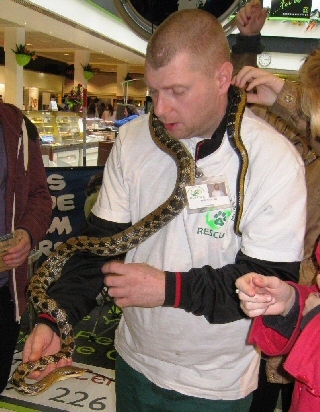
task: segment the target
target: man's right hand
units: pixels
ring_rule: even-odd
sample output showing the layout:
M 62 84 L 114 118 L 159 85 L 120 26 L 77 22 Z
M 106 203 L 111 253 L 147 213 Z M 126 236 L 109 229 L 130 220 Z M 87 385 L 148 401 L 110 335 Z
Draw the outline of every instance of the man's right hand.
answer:
M 48 355 L 52 355 L 58 352 L 61 348 L 60 337 L 48 326 L 44 324 L 39 324 L 35 326 L 32 332 L 28 337 L 25 344 L 23 352 L 23 362 L 33 362 L 38 360 L 42 357 Z M 30 374 L 28 377 L 36 380 L 40 380 L 57 367 L 68 366 L 72 364 L 72 359 L 62 359 L 56 364 L 52 363 L 47 366 L 43 371 L 36 371 Z

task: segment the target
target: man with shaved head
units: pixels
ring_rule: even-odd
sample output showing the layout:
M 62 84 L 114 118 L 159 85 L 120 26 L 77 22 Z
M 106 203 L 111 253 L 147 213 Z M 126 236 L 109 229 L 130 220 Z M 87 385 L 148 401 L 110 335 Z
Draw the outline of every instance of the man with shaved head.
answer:
M 96 295 L 104 284 L 117 305 L 123 308 L 123 315 L 116 333 L 116 388 L 118 412 L 208 412 L 225 411 L 244 412 L 249 410 L 252 391 L 256 388 L 260 356 L 258 350 L 246 342 L 250 321 L 240 309 L 235 288 L 235 279 L 251 271 L 297 281 L 305 227 L 305 188 L 303 163 L 289 142 L 245 107 L 245 93 L 231 85 L 233 68 L 230 62 L 229 46 L 223 28 L 214 16 L 204 10 L 182 10 L 174 13 L 160 25 L 150 39 L 146 55 L 145 78 L 153 103 L 153 111 L 122 126 L 105 167 L 102 187 L 89 219 L 89 234 L 100 232 L 111 235 L 139 221 L 166 201 L 174 190 L 178 174 L 174 160 L 157 146 L 151 136 L 167 134 L 181 142 L 194 160 L 189 163 L 198 178 L 186 186 L 185 207 L 164 227 L 128 252 L 123 261 L 101 258 L 100 265 L 93 256 L 78 254 L 67 263 L 61 276 L 49 293 L 67 312 L 74 325 L 93 308 Z M 56 352 L 60 339 L 50 327 L 39 323 L 25 344 L 24 360 L 36 360 L 42 353 Z M 216 182 L 227 190 L 224 196 L 212 197 L 210 189 Z M 51 367 L 34 377 L 41 378 Z

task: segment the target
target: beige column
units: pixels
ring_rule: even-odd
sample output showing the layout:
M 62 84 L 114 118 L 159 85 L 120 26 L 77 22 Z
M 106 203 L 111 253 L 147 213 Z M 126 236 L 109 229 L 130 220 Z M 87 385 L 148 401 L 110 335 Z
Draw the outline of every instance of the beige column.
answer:
M 5 29 L 4 45 L 5 53 L 5 103 L 11 103 L 17 106 L 18 108 L 23 109 L 23 89 L 24 85 L 23 78 L 23 67 L 18 65 L 16 61 L 15 56 L 11 49 L 15 50 L 17 45 L 21 44 L 25 44 L 25 29 L 23 28 L 10 27 Z
M 86 50 L 76 50 L 74 56 L 74 84 L 75 88 L 78 84 L 82 84 L 83 88 L 87 90 L 88 86 L 88 81 L 84 77 L 83 68 L 86 64 L 90 63 L 89 58 L 90 60 L 90 53 Z M 87 108 L 85 103 L 83 108 L 82 115 L 82 129 L 83 137 L 82 166 L 86 166 L 87 151 L 86 146 L 86 126 Z M 84 91 L 84 100 L 87 96 L 87 91 Z

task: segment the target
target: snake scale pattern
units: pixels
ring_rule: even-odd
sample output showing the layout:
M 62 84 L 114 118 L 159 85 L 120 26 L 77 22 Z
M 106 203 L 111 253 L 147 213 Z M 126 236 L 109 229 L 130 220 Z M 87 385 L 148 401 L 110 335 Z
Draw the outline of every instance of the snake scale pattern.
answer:
M 56 322 L 60 332 L 61 348 L 59 352 L 53 355 L 43 357 L 35 362 L 20 363 L 11 376 L 10 381 L 14 388 L 20 393 L 26 395 L 36 395 L 46 390 L 56 381 L 79 375 L 85 372 L 80 368 L 73 367 L 65 368 L 57 368 L 41 381 L 34 383 L 26 383 L 25 379 L 32 372 L 38 370 L 44 370 L 49 363 L 56 363 L 62 358 L 72 358 L 75 346 L 72 327 L 68 321 L 67 313 L 51 298 L 46 293 L 50 285 L 57 281 L 61 275 L 63 267 L 72 254 L 79 250 L 86 251 L 102 256 L 114 256 L 125 253 L 136 246 L 161 229 L 183 210 L 186 204 L 185 186 L 194 184 L 195 166 L 192 156 L 183 144 L 178 140 L 171 137 L 152 110 L 150 114 L 149 126 L 152 138 L 157 146 L 173 158 L 177 166 L 177 180 L 173 191 L 169 198 L 155 210 L 129 228 L 113 236 L 104 238 L 96 238 L 80 236 L 72 238 L 59 246 L 55 250 L 31 279 L 28 289 L 28 297 L 37 312 L 45 313 L 51 316 Z M 245 103 L 242 91 L 231 86 L 232 92 L 229 97 L 227 127 L 228 133 L 234 136 L 238 134 Z M 240 169 L 247 169 L 246 153 L 241 145 L 241 141 L 240 137 L 233 140 L 240 159 Z M 240 181 L 239 188 L 243 191 L 245 173 L 241 173 L 238 177 Z M 243 195 L 238 194 L 238 198 Z

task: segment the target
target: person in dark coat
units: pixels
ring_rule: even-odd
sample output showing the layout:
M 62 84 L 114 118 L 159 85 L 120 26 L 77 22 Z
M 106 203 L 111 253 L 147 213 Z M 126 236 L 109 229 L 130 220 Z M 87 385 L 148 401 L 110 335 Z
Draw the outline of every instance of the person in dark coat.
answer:
M 0 243 L 1 254 L 0 263 L 0 394 L 6 386 L 11 368 L 12 359 L 18 337 L 20 317 L 27 307 L 26 289 L 28 282 L 28 257 L 31 250 L 44 236 L 50 224 L 52 201 L 47 185 L 46 176 L 41 154 L 37 129 L 23 114 L 15 105 L 0 103 L 0 237 L 9 235 L 9 239 Z M 9 246 L 11 233 L 14 246 Z

